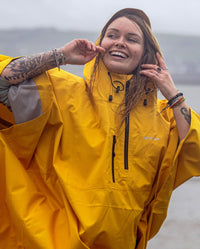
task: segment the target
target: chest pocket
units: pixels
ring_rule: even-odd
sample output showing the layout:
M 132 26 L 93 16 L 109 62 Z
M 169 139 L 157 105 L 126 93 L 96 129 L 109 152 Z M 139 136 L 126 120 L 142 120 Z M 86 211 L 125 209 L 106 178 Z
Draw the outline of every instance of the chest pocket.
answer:
M 129 129 L 128 144 L 126 138 L 126 129 L 123 136 L 122 134 L 117 140 L 115 148 L 116 148 L 115 155 L 115 177 L 117 182 L 125 188 L 131 189 L 133 192 L 147 193 L 147 195 L 151 192 L 156 176 L 160 166 L 167 147 L 170 124 L 162 120 L 162 118 L 157 117 L 157 120 L 153 122 L 146 122 L 146 126 L 140 124 L 138 116 L 137 122 L 136 120 L 134 124 L 131 124 L 131 129 Z

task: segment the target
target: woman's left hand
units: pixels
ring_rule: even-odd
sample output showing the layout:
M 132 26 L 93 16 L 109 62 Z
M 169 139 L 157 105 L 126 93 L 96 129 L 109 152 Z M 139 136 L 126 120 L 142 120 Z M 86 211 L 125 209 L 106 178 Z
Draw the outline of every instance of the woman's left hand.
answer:
M 156 54 L 160 66 L 153 64 L 144 64 L 140 67 L 142 67 L 142 69 L 140 72 L 140 74 L 144 75 L 152 79 L 156 84 L 158 88 L 166 99 L 168 100 L 177 94 L 178 91 L 170 74 L 163 59 L 159 53 Z

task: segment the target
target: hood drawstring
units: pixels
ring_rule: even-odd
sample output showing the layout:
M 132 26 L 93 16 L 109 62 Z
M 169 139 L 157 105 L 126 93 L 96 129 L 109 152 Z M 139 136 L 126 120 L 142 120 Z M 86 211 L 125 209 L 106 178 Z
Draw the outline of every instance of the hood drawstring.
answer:
M 147 99 L 145 97 L 143 104 L 145 106 L 147 106 L 148 102 L 147 104 Z M 146 95 L 148 95 L 150 91 L 150 88 L 148 88 L 145 92 Z
M 116 93 L 119 93 L 120 91 L 124 91 L 124 85 L 121 81 L 115 80 L 113 82 L 110 72 L 108 72 L 108 75 L 110 78 L 111 83 L 112 87 L 116 89 Z M 111 93 L 109 96 L 109 101 L 112 101 L 113 97 Z
M 148 88 L 146 89 L 145 87 L 145 92 L 146 96 L 150 93 L 154 91 L 155 89 L 155 87 L 152 88 L 154 89 Z M 147 103 L 147 98 L 145 98 L 143 102 L 143 105 L 146 106 L 147 106 L 148 102 Z

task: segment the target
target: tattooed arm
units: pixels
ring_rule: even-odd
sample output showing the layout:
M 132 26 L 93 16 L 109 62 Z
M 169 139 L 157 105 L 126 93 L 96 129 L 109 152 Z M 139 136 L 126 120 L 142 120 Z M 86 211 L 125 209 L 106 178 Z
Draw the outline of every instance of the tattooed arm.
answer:
M 12 84 L 16 84 L 22 82 L 35 76 L 39 75 L 47 70 L 51 69 L 57 66 L 54 50 L 46 53 L 42 53 L 37 55 L 21 57 L 21 58 L 13 60 L 12 62 L 5 67 L 0 76 L 7 81 Z M 91 42 L 84 39 L 77 39 L 68 43 L 58 50 L 57 48 L 59 65 L 68 64 L 83 65 L 94 58 L 99 52 L 102 53 L 105 51 L 102 47 L 96 45 Z
M 182 140 L 187 134 L 189 130 L 191 121 L 191 117 L 190 110 L 186 103 L 184 102 L 182 103 L 176 107 L 173 108 L 174 115 L 176 122 L 180 140 Z
M 53 51 L 50 51 L 50 52 L 38 54 L 39 55 L 28 56 L 22 57 L 11 61 L 1 73 L 1 77 L 7 81 L 12 84 L 16 84 L 24 81 L 25 80 L 29 79 L 42 73 L 49 69 L 56 67 L 56 63 L 55 56 Z

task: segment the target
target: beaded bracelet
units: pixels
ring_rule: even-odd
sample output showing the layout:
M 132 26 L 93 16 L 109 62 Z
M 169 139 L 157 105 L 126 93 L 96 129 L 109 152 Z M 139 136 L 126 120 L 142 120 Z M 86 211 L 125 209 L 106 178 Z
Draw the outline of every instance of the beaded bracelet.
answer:
M 57 49 L 55 49 L 57 48 L 53 49 L 53 51 L 55 58 L 56 64 L 58 68 L 59 72 L 60 70 L 60 65 L 65 65 L 65 58 L 63 54 L 62 49 L 60 49 L 60 59 L 59 56 Z
M 183 96 L 183 93 L 178 93 L 168 101 L 166 107 L 163 108 L 160 113 L 161 113 L 168 108 L 173 108 L 179 105 L 186 100 L 185 99 Z
M 186 100 L 185 99 L 182 95 L 182 97 L 178 99 L 175 103 L 174 103 L 169 107 L 172 108 L 177 107 L 179 105 Z
M 181 93 L 178 93 L 168 101 L 168 105 L 171 106 L 176 100 L 178 98 L 181 96 L 183 96 L 183 93 L 179 92 Z
M 53 49 L 53 51 L 55 58 L 56 64 L 58 68 L 59 72 L 60 70 L 60 64 L 58 54 L 57 49 Z
M 62 63 L 62 65 L 65 65 L 65 59 L 64 55 L 62 51 L 62 50 L 61 48 L 60 52 Z

